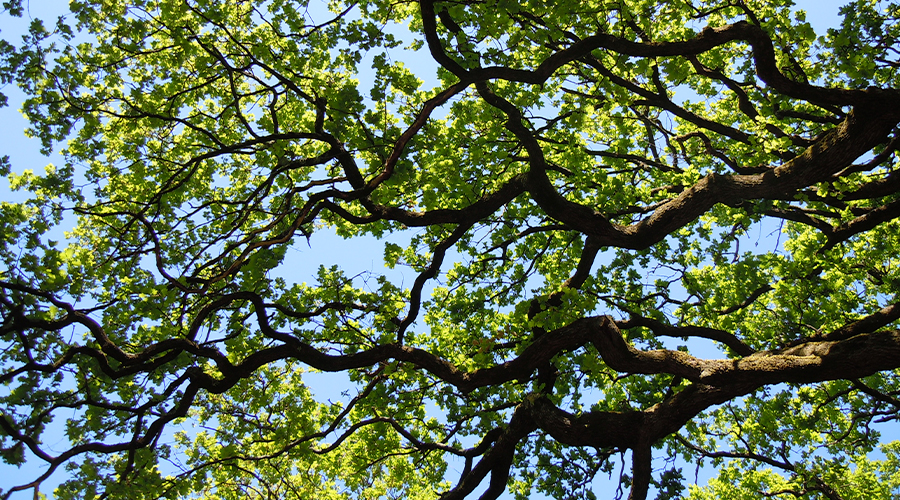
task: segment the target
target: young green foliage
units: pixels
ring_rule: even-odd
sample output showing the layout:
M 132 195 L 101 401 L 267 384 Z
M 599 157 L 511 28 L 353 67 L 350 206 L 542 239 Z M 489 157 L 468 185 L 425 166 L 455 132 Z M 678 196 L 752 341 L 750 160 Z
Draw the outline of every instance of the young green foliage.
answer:
M 0 455 L 6 464 L 43 463 L 41 475 L 3 486 L 2 499 L 64 477 L 57 498 L 498 498 L 506 492 L 516 497 L 600 498 L 599 475 L 619 481 L 616 498 L 887 498 L 898 494 L 898 446 L 881 432 L 900 415 L 900 159 L 899 4 L 859 0 L 842 9 L 843 24 L 818 34 L 790 1 L 476 1 L 79 0 L 55 23 L 35 21 L 23 40 L 0 42 L 0 83 L 15 82 L 26 97 L 22 110 L 45 151 L 60 150 L 62 164 L 39 173 L 0 162 L 21 202 L 0 203 Z M 715 465 L 719 474 L 706 485 L 691 485 L 685 462 Z M 23 16 L 21 1 L 2 4 L 11 16 Z

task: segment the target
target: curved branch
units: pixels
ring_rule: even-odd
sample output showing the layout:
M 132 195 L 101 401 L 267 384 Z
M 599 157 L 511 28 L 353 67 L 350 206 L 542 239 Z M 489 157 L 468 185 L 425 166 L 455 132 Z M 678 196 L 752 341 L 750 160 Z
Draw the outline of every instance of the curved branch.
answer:
M 829 249 L 857 234 L 867 231 L 883 223 L 900 217 L 900 200 L 896 200 L 886 205 L 880 206 L 869 211 L 866 214 L 844 223 L 834 228 L 832 232 L 829 234 L 823 250 Z
M 732 349 L 735 353 L 741 356 L 748 356 L 756 352 L 733 334 L 725 331 L 706 327 L 692 326 L 672 326 L 654 319 L 632 314 L 629 320 L 623 321 L 616 321 L 616 325 L 621 329 L 628 329 L 638 327 L 650 328 L 657 336 L 680 337 L 697 337 L 717 341 Z

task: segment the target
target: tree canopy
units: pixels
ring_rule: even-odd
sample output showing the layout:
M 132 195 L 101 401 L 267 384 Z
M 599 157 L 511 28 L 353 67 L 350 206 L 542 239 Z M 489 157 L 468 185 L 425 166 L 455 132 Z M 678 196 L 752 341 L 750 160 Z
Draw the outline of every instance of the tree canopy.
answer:
M 856 0 L 843 9 L 842 25 L 818 34 L 788 0 L 331 1 L 271 0 L 72 0 L 68 16 L 32 23 L 28 37 L 2 43 L 2 78 L 27 94 L 23 111 L 46 152 L 61 151 L 60 165 L 37 173 L 4 163 L 12 188 L 26 193 L 22 201 L 0 204 L 0 447 L 6 464 L 41 463 L 45 468 L 4 486 L 3 497 L 40 486 L 56 471 L 67 476 L 56 498 L 482 498 L 548 496 L 555 498 L 890 498 L 900 489 L 900 443 L 881 438 L 886 425 L 900 417 L 900 28 L 898 3 Z M 321 263 L 316 250 L 328 233 L 379 263 L 361 275 Z M 316 372 L 342 373 L 344 396 L 323 397 Z M 691 485 L 694 465 L 718 469 L 708 484 Z M 608 475 L 620 488 L 593 492 L 593 480 Z M 7 14 L 22 16 L 22 0 L 7 0 Z

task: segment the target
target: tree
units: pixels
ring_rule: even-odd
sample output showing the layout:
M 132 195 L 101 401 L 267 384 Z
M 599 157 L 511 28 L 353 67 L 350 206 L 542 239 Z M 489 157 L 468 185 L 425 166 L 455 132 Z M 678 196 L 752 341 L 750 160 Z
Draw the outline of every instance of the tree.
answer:
M 618 496 L 672 498 L 887 498 L 898 489 L 899 443 L 882 443 L 879 424 L 900 418 L 900 159 L 899 4 L 858 0 L 843 9 L 843 25 L 819 37 L 788 0 L 684 0 L 330 2 L 328 7 L 287 0 L 78 0 L 54 26 L 36 21 L 21 44 L 3 43 L 3 81 L 17 83 L 29 97 L 23 109 L 46 152 L 60 147 L 65 163 L 44 173 L 10 174 L 12 187 L 28 192 L 28 201 L 0 205 L 2 412 L 0 438 L 6 463 L 43 462 L 47 471 L 6 488 L 5 495 L 40 486 L 56 469 L 67 468 L 70 479 L 55 492 L 59 498 L 459 498 L 544 493 L 556 498 L 595 497 L 590 485 L 597 474 L 619 478 Z M 351 276 L 338 267 L 320 267 L 313 284 L 296 278 L 322 233 L 335 232 L 352 245 L 366 235 L 381 238 L 375 257 L 414 276 L 410 283 L 384 271 Z M 315 398 L 312 371 L 344 373 L 348 381 L 342 402 Z M 685 489 L 684 463 L 717 465 L 720 475 L 705 486 Z M 64 448 L 46 438 L 55 429 L 65 433 Z M 23 14 L 20 0 L 3 4 L 12 15 Z

